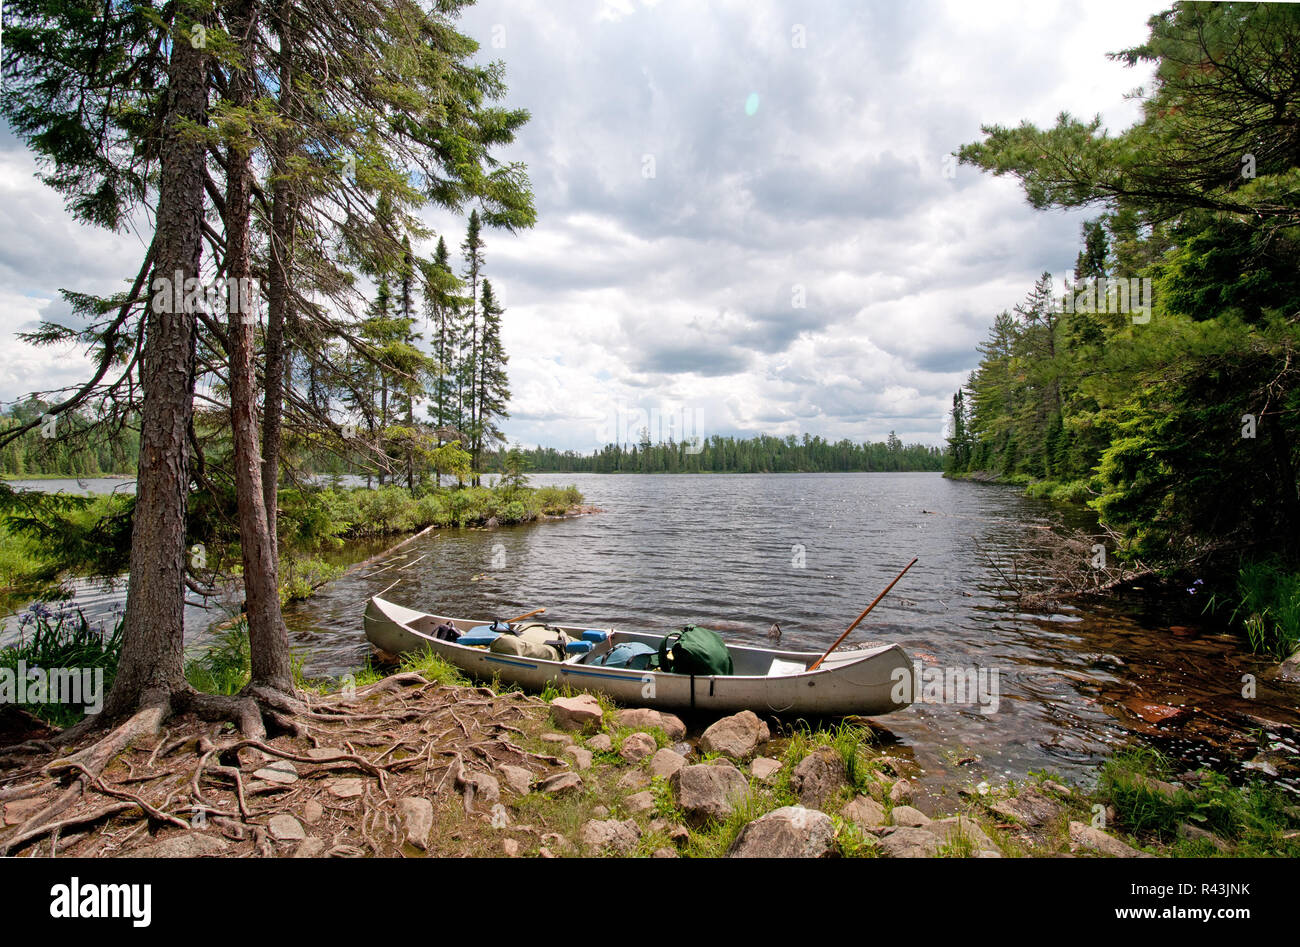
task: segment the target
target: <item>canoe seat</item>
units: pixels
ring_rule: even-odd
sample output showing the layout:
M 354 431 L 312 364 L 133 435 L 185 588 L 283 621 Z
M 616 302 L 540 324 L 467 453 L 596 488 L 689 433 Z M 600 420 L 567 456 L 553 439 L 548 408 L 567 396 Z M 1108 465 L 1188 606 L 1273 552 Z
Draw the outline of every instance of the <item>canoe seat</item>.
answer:
M 796 675 L 806 672 L 808 666 L 803 662 L 786 660 L 779 658 L 774 658 L 767 672 L 767 676 L 772 677 L 779 677 Z

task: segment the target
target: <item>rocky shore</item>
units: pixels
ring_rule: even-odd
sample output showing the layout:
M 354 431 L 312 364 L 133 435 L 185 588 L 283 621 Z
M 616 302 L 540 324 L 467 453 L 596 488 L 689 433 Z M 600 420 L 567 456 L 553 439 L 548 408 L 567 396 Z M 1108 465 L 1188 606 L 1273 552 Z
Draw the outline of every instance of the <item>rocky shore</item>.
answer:
M 58 753 L 34 740 L 20 751 L 0 749 L 0 853 L 105 857 L 616 856 L 693 857 L 1151 857 L 1166 854 L 1234 855 L 1238 844 L 1194 813 L 1213 813 L 1213 778 L 1191 774 L 1177 784 L 1137 773 L 1085 791 L 1042 775 L 1009 790 L 970 785 L 943 799 L 921 794 L 909 778 L 909 763 L 875 747 L 869 726 L 844 723 L 824 730 L 796 727 L 746 711 L 689 728 L 676 716 L 650 709 L 618 707 L 586 693 L 539 697 L 467 684 L 446 666 L 393 675 L 361 690 L 320 696 L 293 731 L 254 740 L 196 719 L 178 718 L 158 743 L 129 747 L 69 807 Z M 1300 810 L 1292 808 L 1265 841 L 1283 855 L 1296 851 Z M 1156 832 L 1129 817 L 1168 800 L 1176 821 Z M 1199 791 L 1206 801 L 1185 805 Z

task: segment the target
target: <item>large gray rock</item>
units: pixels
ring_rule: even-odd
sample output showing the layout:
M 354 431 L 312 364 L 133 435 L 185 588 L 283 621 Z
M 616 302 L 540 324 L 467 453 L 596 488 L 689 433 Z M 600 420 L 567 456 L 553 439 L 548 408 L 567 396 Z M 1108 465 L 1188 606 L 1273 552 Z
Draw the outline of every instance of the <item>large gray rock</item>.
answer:
M 624 855 L 628 854 L 634 850 L 640 837 L 640 829 L 633 820 L 620 821 L 616 820 L 590 820 L 580 828 L 580 839 L 584 847 L 593 851 L 606 851 Z
M 678 740 L 684 737 L 687 731 L 684 722 L 673 714 L 646 708 L 629 708 L 618 711 L 616 719 L 619 726 L 637 729 L 659 728 L 672 740 Z
M 791 787 L 805 807 L 820 808 L 846 784 L 847 778 L 844 762 L 838 753 L 831 747 L 820 747 L 805 756 L 795 768 L 791 778 Z
M 599 729 L 603 721 L 603 711 L 595 697 L 587 694 L 583 694 L 572 697 L 556 697 L 550 704 L 552 716 L 558 726 L 565 730 L 578 731 Z
M 789 806 L 772 811 L 744 826 L 729 850 L 728 857 L 747 858 L 817 858 L 830 856 L 833 851 L 834 828 L 831 818 L 821 811 L 800 806 Z
M 1081 822 L 1071 821 L 1069 825 L 1069 836 L 1074 846 L 1094 851 L 1114 857 L 1151 858 L 1155 856 L 1136 849 L 1098 829 Z
M 738 761 L 752 756 L 758 746 L 771 738 L 767 724 L 751 711 L 745 710 L 737 714 L 720 719 L 705 730 L 700 740 L 700 749 L 706 753 L 716 753 Z
M 419 797 L 409 796 L 398 799 L 398 812 L 405 834 L 405 842 L 421 850 L 427 850 L 429 837 L 433 823 L 434 811 L 430 800 Z
M 878 848 L 884 857 L 902 858 L 936 857 L 939 851 L 940 840 L 926 828 L 903 826 L 892 826 L 879 830 Z
M 710 765 L 698 764 L 681 767 L 671 778 L 670 783 L 675 793 L 678 804 L 693 822 L 700 824 L 711 820 L 721 820 L 730 815 L 736 803 L 745 797 L 749 790 L 748 780 L 734 767 L 729 765 Z
M 884 807 L 877 801 L 865 795 L 859 795 L 844 806 L 841 812 L 842 816 L 864 829 L 873 829 L 884 825 L 886 821 L 886 815 Z
M 658 750 L 650 760 L 649 770 L 652 777 L 661 777 L 667 779 L 688 763 L 685 757 L 668 748 L 663 748 Z

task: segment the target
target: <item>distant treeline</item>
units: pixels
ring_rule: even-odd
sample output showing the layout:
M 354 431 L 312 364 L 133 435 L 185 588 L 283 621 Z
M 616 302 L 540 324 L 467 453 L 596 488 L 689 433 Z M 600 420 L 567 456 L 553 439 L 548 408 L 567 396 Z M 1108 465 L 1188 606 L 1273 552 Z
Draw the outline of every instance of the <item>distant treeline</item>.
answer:
M 76 412 L 68 412 L 31 431 L 0 449 L 0 477 L 53 476 L 85 477 L 135 472 L 138 450 L 138 431 L 127 427 L 112 433 L 102 426 L 94 427 L 86 416 Z M 0 417 L 0 431 L 44 416 L 50 405 L 43 401 L 30 399 L 11 408 Z
M 831 442 L 813 435 L 778 437 L 763 435 L 743 439 L 715 436 L 697 441 L 608 445 L 589 454 L 543 447 L 512 449 L 528 470 L 539 472 L 609 473 L 666 473 L 716 472 L 749 473 L 820 472 L 911 472 L 944 470 L 944 449 L 920 444 L 904 445 L 892 431 L 887 441 L 858 443 L 847 439 Z M 87 417 L 65 414 L 58 419 L 58 438 L 43 437 L 39 428 L 0 450 L 0 475 L 11 477 L 60 475 L 80 477 L 135 472 L 139 434 L 129 426 L 111 435 L 101 427 L 91 427 Z M 322 474 L 366 474 L 365 458 L 360 452 L 351 457 L 333 452 L 307 450 L 298 459 L 303 469 Z M 41 416 L 49 406 L 42 401 L 29 401 L 11 408 L 0 420 L 0 429 Z M 483 471 L 497 471 L 506 452 L 485 453 Z M 84 429 L 84 435 L 68 437 L 70 432 Z
M 833 443 L 812 435 L 777 437 L 762 435 L 745 439 L 715 436 L 692 443 L 669 442 L 654 444 L 645 441 L 631 445 L 608 445 L 589 454 L 548 448 L 518 449 L 531 471 L 575 473 L 687 473 L 710 472 L 747 473 L 904 471 L 942 471 L 944 464 L 943 449 L 920 444 L 905 445 L 891 432 L 888 442 L 858 443 L 845 439 Z

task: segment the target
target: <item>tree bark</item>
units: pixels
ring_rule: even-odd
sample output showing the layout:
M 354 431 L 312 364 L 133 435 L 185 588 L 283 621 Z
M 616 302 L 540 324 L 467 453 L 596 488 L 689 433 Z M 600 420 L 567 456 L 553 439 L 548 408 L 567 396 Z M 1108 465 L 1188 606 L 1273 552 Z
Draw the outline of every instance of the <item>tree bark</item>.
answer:
M 268 317 L 265 341 L 265 386 L 262 440 L 262 468 L 264 503 L 271 532 L 272 550 L 278 557 L 278 477 L 282 438 L 282 420 L 286 371 L 285 325 L 289 301 L 295 219 L 292 189 L 288 180 L 290 151 L 294 146 L 292 133 L 285 127 L 277 133 L 274 153 L 271 158 L 271 223 L 268 283 Z M 281 118 L 286 122 L 293 120 L 293 58 L 292 4 L 286 0 L 277 11 L 277 27 L 280 39 L 278 79 Z
M 168 699 L 184 687 L 183 650 L 186 559 L 186 521 L 189 475 L 187 432 L 193 412 L 196 315 L 184 302 L 185 282 L 199 276 L 204 210 L 205 145 L 183 127 L 187 123 L 207 123 L 207 56 L 176 29 L 170 55 L 166 112 L 160 151 L 160 179 L 156 231 L 156 265 L 142 358 L 143 404 L 129 576 L 122 649 L 114 685 L 105 702 L 103 718 L 110 720 Z
M 252 672 L 250 687 L 294 693 L 288 637 L 281 613 L 278 589 L 278 564 L 264 495 L 257 417 L 257 392 L 254 360 L 256 311 L 242 292 L 228 291 L 229 380 L 234 469 Z M 226 210 L 226 272 L 233 285 L 242 286 L 251 278 L 250 252 L 253 175 L 250 141 L 232 140 L 228 154 Z M 236 108 L 251 107 L 254 95 L 252 80 L 254 18 L 252 1 L 244 0 L 232 12 L 230 24 L 244 61 L 230 73 L 229 98 Z

